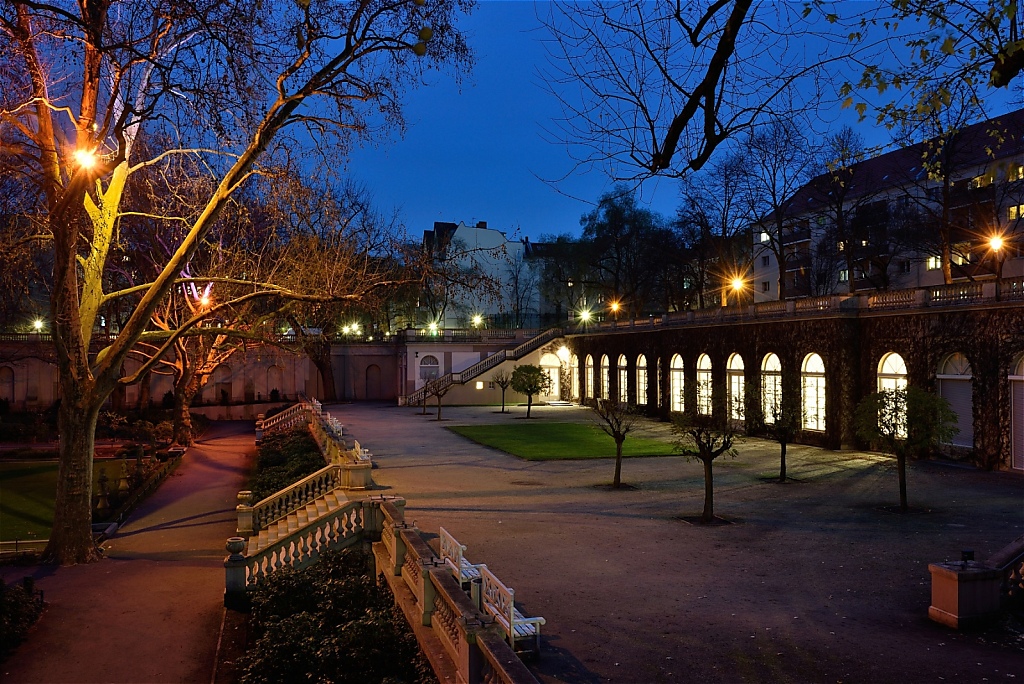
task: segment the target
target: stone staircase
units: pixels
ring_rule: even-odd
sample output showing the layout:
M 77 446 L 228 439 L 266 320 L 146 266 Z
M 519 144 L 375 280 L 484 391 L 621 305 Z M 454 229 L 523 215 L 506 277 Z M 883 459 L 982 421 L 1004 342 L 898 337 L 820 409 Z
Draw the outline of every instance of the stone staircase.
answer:
M 442 390 L 454 384 L 464 384 L 476 378 L 482 374 L 508 360 L 517 360 L 564 334 L 561 329 L 553 328 L 533 337 L 514 348 L 509 350 L 501 350 L 487 357 L 458 373 L 448 373 L 430 382 L 405 397 L 405 405 L 412 406 L 422 404 L 431 393 Z
M 246 555 L 251 555 L 259 553 L 296 533 L 300 530 L 328 518 L 336 511 L 344 507 L 349 501 L 344 490 L 337 489 L 328 492 L 290 513 L 285 517 L 270 524 L 249 537 L 246 551 Z

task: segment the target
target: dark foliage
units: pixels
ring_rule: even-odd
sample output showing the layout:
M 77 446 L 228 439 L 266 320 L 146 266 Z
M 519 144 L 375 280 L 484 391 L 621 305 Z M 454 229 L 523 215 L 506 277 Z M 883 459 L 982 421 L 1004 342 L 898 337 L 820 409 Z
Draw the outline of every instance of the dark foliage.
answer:
M 325 553 L 317 564 L 300 571 L 284 570 L 276 572 L 258 586 L 252 597 L 252 614 L 250 624 L 251 647 L 240 663 L 242 684 L 309 681 L 360 684 L 425 684 L 437 681 L 386 585 L 375 581 L 370 571 L 371 558 L 362 551 L 348 549 L 343 551 Z
M 325 461 L 312 437 L 305 428 L 301 427 L 287 432 L 271 434 L 264 437 L 258 449 L 256 463 L 250 484 L 250 489 L 253 493 L 253 501 L 258 501 L 325 467 Z
M 35 592 L 30 579 L 26 583 L 6 585 L 0 579 L 0 661 L 6 658 L 15 647 L 24 640 L 26 633 L 39 617 L 42 611 L 43 605 L 39 597 Z

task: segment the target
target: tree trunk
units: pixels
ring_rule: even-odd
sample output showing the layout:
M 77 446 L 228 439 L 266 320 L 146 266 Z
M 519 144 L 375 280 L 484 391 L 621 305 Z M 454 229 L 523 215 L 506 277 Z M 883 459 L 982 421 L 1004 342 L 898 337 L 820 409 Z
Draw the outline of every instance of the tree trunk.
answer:
M 501 414 L 505 413 L 505 395 L 506 389 L 502 387 L 501 392 Z
M 176 383 L 174 390 L 173 427 L 173 443 L 182 446 L 192 446 L 194 439 L 190 411 L 191 405 L 200 387 L 199 380 L 193 375 L 188 382 Z
M 91 402 L 80 396 L 76 398 L 73 389 L 79 388 L 68 383 L 62 383 L 65 392 L 61 399 L 58 415 L 59 459 L 54 523 L 42 562 L 69 565 L 94 561 L 100 557 L 92 536 L 92 494 L 95 427 L 101 402 L 90 396 Z M 80 392 L 87 397 L 92 392 Z
M 701 518 L 701 522 L 706 524 L 712 522 L 714 517 L 713 508 L 714 504 L 713 485 L 713 459 L 709 458 L 701 458 L 704 468 L 705 490 L 705 497 L 704 506 Z
M 623 440 L 619 439 L 616 439 L 616 459 L 613 483 L 613 488 L 620 488 L 621 484 L 621 476 L 622 450 Z
M 323 397 L 321 397 L 321 402 L 332 402 L 337 400 L 337 395 L 333 367 L 331 363 L 330 348 L 330 344 L 325 342 L 319 346 L 315 352 L 311 351 L 308 354 L 321 376 L 323 388 Z
M 141 378 L 138 384 L 139 390 L 136 408 L 139 410 L 144 410 L 148 408 L 151 402 L 151 374 L 148 370 Z
M 442 396 L 440 393 L 436 395 L 437 403 L 437 411 L 436 420 L 441 421 L 442 400 Z
M 780 440 L 780 474 L 779 478 L 780 482 L 786 482 L 787 474 L 786 454 L 787 450 L 787 440 Z
M 906 454 L 897 454 L 899 484 L 900 500 L 900 506 L 901 512 L 907 512 L 908 509 L 906 478 Z
M 527 396 L 528 400 L 527 409 L 527 413 L 526 418 L 530 418 L 532 403 L 532 394 L 528 394 Z

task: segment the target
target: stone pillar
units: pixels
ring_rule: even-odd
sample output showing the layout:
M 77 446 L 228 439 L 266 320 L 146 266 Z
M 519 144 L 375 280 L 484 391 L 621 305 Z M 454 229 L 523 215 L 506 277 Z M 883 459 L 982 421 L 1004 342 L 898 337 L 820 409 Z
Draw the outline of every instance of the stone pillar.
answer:
M 247 541 L 241 537 L 232 537 L 227 540 L 225 547 L 230 555 L 224 559 L 225 578 L 224 607 L 236 610 L 243 610 L 247 608 L 248 600 L 246 589 L 246 564 L 243 552 Z
M 252 492 L 248 490 L 238 492 L 237 497 L 238 505 L 236 506 L 237 518 L 237 524 L 236 535 L 247 537 L 253 535 L 253 507 L 251 506 Z
M 931 606 L 928 611 L 929 618 L 954 629 L 970 628 L 983 623 L 1000 611 L 1000 589 L 1003 573 L 974 561 L 962 561 L 929 564 L 932 582 Z

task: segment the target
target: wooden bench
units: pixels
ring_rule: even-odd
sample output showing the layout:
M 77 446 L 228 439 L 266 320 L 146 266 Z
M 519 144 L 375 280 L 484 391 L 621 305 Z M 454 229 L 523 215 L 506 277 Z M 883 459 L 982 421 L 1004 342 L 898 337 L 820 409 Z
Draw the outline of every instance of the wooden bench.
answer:
M 514 605 L 514 591 L 499 581 L 486 566 L 481 566 L 480 573 L 482 582 L 481 599 L 481 610 L 494 617 L 505 633 L 509 644 L 515 650 L 531 650 L 539 656 L 540 650 L 540 627 L 547 622 L 541 617 L 524 617 Z M 532 642 L 532 649 L 522 647 L 521 642 Z
M 485 566 L 472 564 L 463 555 L 466 549 L 466 545 L 461 545 L 444 527 L 440 527 L 440 555 L 445 565 L 452 573 L 463 589 L 468 589 L 467 584 L 480 577 L 480 569 Z

